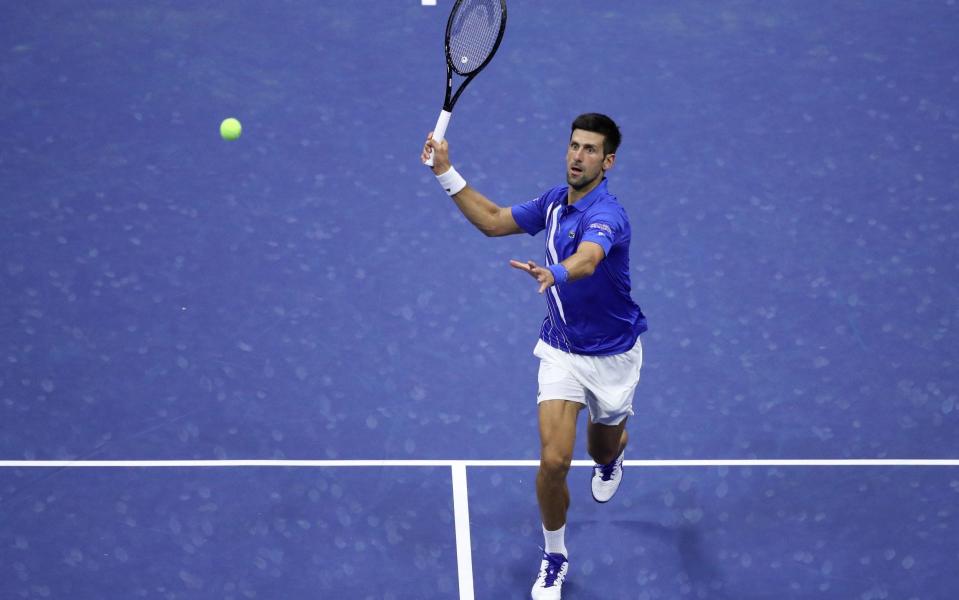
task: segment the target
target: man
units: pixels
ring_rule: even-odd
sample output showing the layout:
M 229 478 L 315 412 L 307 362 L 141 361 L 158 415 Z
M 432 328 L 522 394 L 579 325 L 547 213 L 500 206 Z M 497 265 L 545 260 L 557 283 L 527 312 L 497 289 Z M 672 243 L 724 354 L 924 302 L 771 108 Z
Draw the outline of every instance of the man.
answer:
M 613 167 L 621 136 L 617 125 L 606 115 L 587 113 L 574 119 L 566 155 L 567 185 L 551 189 L 533 201 L 502 208 L 469 186 L 450 164 L 447 141 L 435 142 L 429 134 L 421 157 L 424 162 L 433 154 L 433 173 L 467 219 L 488 237 L 546 231 L 546 265 L 512 260 L 510 265 L 531 275 L 539 285 L 538 292 L 546 294 L 547 312 L 534 353 L 541 361 L 539 371 L 538 414 L 542 456 L 536 480 L 536 489 L 546 543 L 539 574 L 531 592 L 534 600 L 558 600 L 569 566 L 564 536 L 569 497 L 566 479 L 572 458 L 578 413 L 585 406 L 589 408 L 588 451 L 596 463 L 591 484 L 594 500 L 605 503 L 613 496 L 622 480 L 627 418 L 632 414 L 632 398 L 640 376 L 642 349 L 639 335 L 646 330 L 646 318 L 630 296 L 629 253 L 631 230 L 625 210 L 607 189 L 606 172 Z

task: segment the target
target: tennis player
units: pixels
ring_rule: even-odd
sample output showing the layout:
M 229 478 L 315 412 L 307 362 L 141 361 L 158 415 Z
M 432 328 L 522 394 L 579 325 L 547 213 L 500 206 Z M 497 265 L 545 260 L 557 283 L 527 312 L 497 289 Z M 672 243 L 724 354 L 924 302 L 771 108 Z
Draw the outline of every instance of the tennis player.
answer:
M 534 600 L 559 599 L 569 565 L 565 537 L 566 516 L 570 501 L 566 480 L 572 459 L 578 415 L 583 407 L 588 408 L 588 452 L 595 462 L 591 484 L 592 497 L 599 503 L 610 501 L 622 481 L 624 452 L 628 439 L 626 427 L 642 364 L 642 347 L 639 337 L 647 328 L 645 316 L 630 296 L 629 253 L 631 230 L 627 214 L 614 195 L 608 192 L 606 174 L 614 165 L 621 134 L 616 124 L 606 115 L 591 113 L 578 116 L 572 123 L 566 155 L 566 185 L 550 189 L 534 200 L 509 207 L 499 206 L 468 185 L 451 165 L 447 142 L 427 138 L 421 159 L 425 161 L 433 150 L 433 173 L 467 219 L 487 237 L 546 231 L 546 263 L 510 261 L 511 266 L 530 275 L 546 297 L 547 311 L 533 354 L 540 359 L 538 382 L 538 414 L 541 443 L 541 460 L 535 483 L 546 543 L 539 572 L 531 593 Z

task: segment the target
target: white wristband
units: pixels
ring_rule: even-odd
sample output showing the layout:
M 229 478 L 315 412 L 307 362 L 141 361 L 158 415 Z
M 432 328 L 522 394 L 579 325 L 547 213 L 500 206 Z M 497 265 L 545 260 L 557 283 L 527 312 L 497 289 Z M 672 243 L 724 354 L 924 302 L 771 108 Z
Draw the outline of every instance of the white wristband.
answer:
M 449 170 L 440 175 L 435 176 L 448 195 L 453 196 L 463 190 L 467 185 L 467 183 L 463 177 L 451 166 Z

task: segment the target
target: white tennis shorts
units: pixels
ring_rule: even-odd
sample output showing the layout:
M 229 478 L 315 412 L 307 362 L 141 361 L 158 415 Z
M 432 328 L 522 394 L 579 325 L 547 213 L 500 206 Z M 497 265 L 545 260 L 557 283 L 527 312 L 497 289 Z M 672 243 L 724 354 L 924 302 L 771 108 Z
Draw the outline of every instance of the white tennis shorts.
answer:
M 592 356 L 567 353 L 552 347 L 541 340 L 535 346 L 533 354 L 541 360 L 538 377 L 538 403 L 547 400 L 567 400 L 587 405 L 592 422 L 607 425 L 618 425 L 625 417 L 633 415 L 632 402 L 640 377 L 643 355 L 641 342 L 638 337 L 635 345 L 627 352 L 605 356 Z

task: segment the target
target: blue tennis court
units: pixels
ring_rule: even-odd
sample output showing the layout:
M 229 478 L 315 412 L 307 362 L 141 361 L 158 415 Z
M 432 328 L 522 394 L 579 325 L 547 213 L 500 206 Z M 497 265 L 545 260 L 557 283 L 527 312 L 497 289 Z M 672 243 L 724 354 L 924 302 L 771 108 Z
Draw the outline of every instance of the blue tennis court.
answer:
M 535 343 L 545 311 L 542 295 L 508 260 L 542 260 L 543 237 L 485 238 L 466 221 L 418 158 L 440 108 L 444 83 L 442 38 L 451 1 L 389 0 L 180 3 L 93 1 L 10 3 L 0 24 L 0 460 L 0 598 L 162 598 L 499 599 L 528 597 L 543 542 L 534 484 L 538 454 Z M 954 2 L 625 2 L 510 0 L 508 29 L 496 58 L 459 100 L 447 133 L 454 164 L 472 185 L 503 205 L 522 203 L 561 182 L 571 119 L 585 110 L 613 115 L 625 134 L 608 184 L 630 214 L 632 294 L 650 320 L 623 485 L 609 505 L 592 502 L 583 427 L 570 473 L 568 600 L 946 599 L 959 590 L 959 174 L 959 6 Z M 243 121 L 243 136 L 227 143 L 217 128 L 230 115 Z

